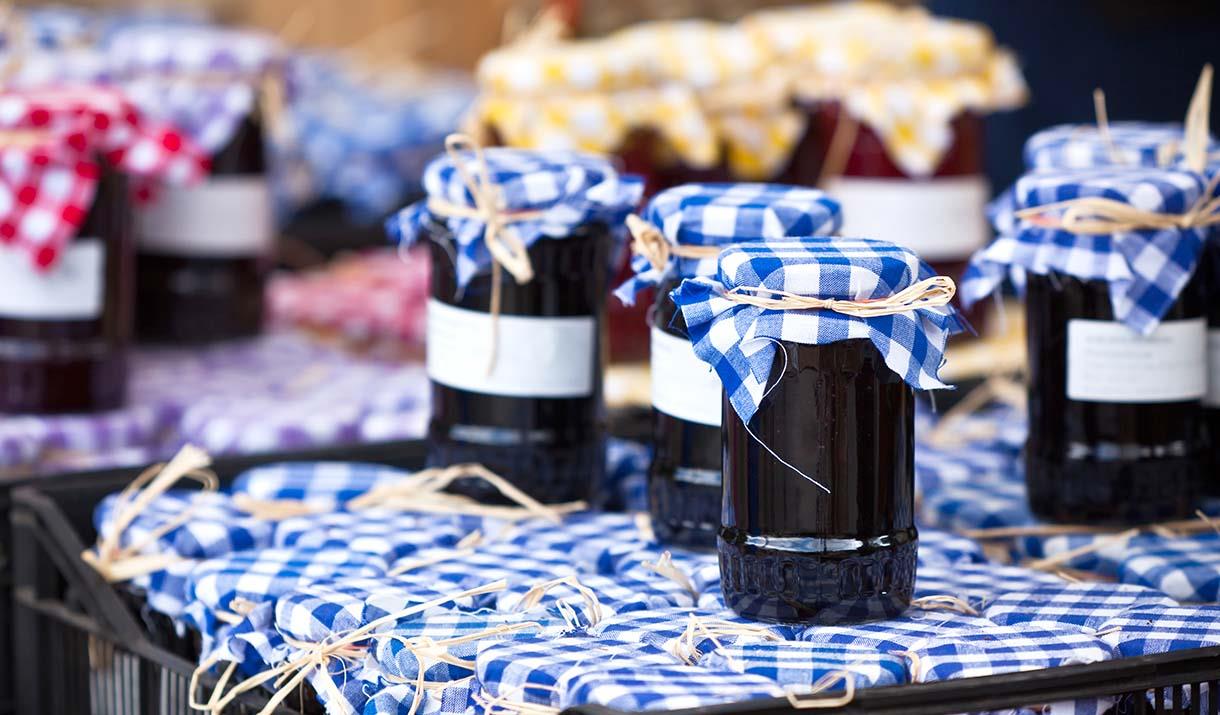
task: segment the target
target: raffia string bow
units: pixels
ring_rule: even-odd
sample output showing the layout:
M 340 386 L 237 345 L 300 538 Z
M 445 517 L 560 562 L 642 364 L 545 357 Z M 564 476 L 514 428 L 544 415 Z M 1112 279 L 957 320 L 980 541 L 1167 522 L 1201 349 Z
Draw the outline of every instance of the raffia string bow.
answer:
M 941 307 L 949 304 L 955 295 L 956 287 L 954 281 L 946 276 L 936 276 L 917 283 L 888 297 L 869 300 L 855 300 L 820 298 L 800 295 L 782 290 L 763 287 L 738 286 L 724 293 L 723 297 L 732 302 L 751 305 L 770 310 L 793 310 L 824 309 L 855 317 L 865 318 L 897 314 L 924 308 Z
M 634 253 L 645 257 L 653 270 L 660 272 L 667 269 L 671 255 L 686 258 L 713 258 L 719 255 L 721 248 L 713 246 L 694 246 L 670 243 L 659 229 L 636 215 L 632 214 L 626 218 L 626 225 L 632 237 L 631 249 Z
M 123 547 L 123 535 L 131 525 L 153 502 L 179 481 L 187 479 L 199 482 L 205 491 L 215 491 L 218 487 L 217 476 L 207 469 L 212 460 L 204 451 L 192 445 L 185 445 L 168 463 L 152 465 L 131 482 L 119 495 L 114 506 L 114 519 L 105 533 L 100 533 L 95 550 L 87 550 L 81 554 L 82 560 L 96 570 L 109 582 L 119 582 L 164 569 L 184 559 L 176 554 L 167 552 L 146 554 L 141 553 L 163 536 L 187 523 L 197 508 L 197 503 L 190 504 L 179 513 L 141 538 Z
M 1208 183 L 1193 206 L 1186 213 L 1174 214 L 1145 210 L 1117 200 L 1101 197 L 1084 197 L 1018 210 L 1014 216 L 1036 226 L 1061 230 L 1083 235 L 1102 235 L 1143 230 L 1164 230 L 1201 228 L 1220 224 L 1220 197 L 1214 196 L 1220 177 L 1217 173 Z
M 1156 148 L 1156 164 L 1162 167 L 1169 166 L 1181 153 L 1187 167 L 1192 171 L 1201 172 L 1206 168 L 1207 162 L 1216 155 L 1208 152 L 1211 98 L 1213 77 L 1213 66 L 1207 63 L 1202 70 L 1186 114 L 1182 141 L 1167 141 Z M 1104 90 L 1097 88 L 1093 96 L 1097 128 L 1111 162 L 1115 164 L 1124 164 L 1123 158 L 1114 142 L 1108 119 Z
M 492 180 L 482 145 L 468 134 L 453 133 L 446 137 L 445 150 L 471 197 L 473 205 L 455 203 L 438 196 L 430 196 L 426 204 L 432 214 L 443 217 L 473 219 L 484 224 L 483 241 L 492 258 L 492 281 L 489 313 L 492 317 L 491 346 L 488 368 L 488 375 L 494 368 L 498 342 L 498 318 L 501 306 L 501 290 L 502 270 L 507 270 L 520 285 L 533 280 L 534 273 L 527 247 L 512 227 L 513 223 L 537 219 L 545 212 L 538 210 L 509 211 L 499 186 Z M 472 161 L 462 151 L 468 151 L 474 156 Z

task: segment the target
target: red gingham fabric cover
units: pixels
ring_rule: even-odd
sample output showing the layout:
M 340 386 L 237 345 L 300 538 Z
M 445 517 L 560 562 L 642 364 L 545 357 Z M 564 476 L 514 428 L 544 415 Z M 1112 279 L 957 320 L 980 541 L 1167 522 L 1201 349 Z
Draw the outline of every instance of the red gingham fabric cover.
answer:
M 0 91 L 0 132 L 15 132 L 13 140 L 0 139 L 0 244 L 15 246 L 28 252 L 37 270 L 48 270 L 84 221 L 91 206 L 100 174 L 99 159 L 133 177 L 179 183 L 194 181 L 207 173 L 207 157 L 171 127 L 146 120 L 119 90 L 91 85 L 85 86 Z

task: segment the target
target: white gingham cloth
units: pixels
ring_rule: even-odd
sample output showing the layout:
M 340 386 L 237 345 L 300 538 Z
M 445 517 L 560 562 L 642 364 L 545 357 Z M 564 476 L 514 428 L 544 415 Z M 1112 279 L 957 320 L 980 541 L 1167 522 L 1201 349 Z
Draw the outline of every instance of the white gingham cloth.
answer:
M 713 611 L 702 609 L 680 608 L 665 608 L 617 615 L 606 619 L 588 629 L 588 634 L 595 638 L 617 642 L 649 645 L 671 653 L 689 655 L 705 654 L 713 649 L 717 640 L 721 644 L 749 642 L 763 642 L 770 639 L 783 640 L 791 637 L 793 629 L 782 625 L 757 623 L 743 618 L 730 611 Z M 760 627 L 760 633 L 710 638 L 697 629 L 691 643 L 694 652 L 687 652 L 684 635 L 687 631 L 691 616 L 704 621 L 724 621 L 735 624 L 746 624 Z
M 990 563 L 954 563 L 941 566 L 928 566 L 921 563 L 917 572 L 914 597 L 953 596 L 967 602 L 976 609 L 982 609 L 1001 594 L 1011 592 L 1026 592 L 1044 585 L 1050 586 L 1061 585 L 1065 582 L 1055 575 L 1029 569 Z
M 659 230 L 670 244 L 689 246 L 723 246 L 731 243 L 796 236 L 834 235 L 842 224 L 839 204 L 823 192 L 815 189 L 777 184 L 745 183 L 717 183 L 712 184 L 686 184 L 665 190 L 653 197 L 642 215 L 644 220 Z M 637 293 L 674 276 L 685 278 L 716 275 L 717 258 L 692 258 L 671 256 L 669 263 L 663 270 L 654 270 L 645 256 L 635 255 L 632 259 L 633 276 L 615 290 L 615 294 L 624 304 L 633 305 Z
M 326 549 L 346 549 L 353 552 L 374 554 L 393 562 L 423 549 L 435 547 L 452 547 L 469 532 L 443 519 L 431 519 L 424 516 L 388 511 L 369 510 L 358 512 L 335 512 L 290 518 L 276 524 L 272 545 L 279 547 Z
M 752 699 L 783 696 L 784 692 L 775 681 L 761 676 L 694 667 L 659 666 L 643 669 L 628 667 L 601 667 L 593 666 L 570 670 L 559 682 L 559 707 L 563 709 L 583 705 L 601 705 L 623 711 L 657 711 L 704 707 L 721 703 L 739 702 Z
M 578 578 L 579 583 L 593 592 L 600 603 L 603 616 L 660 608 L 691 607 L 695 605 L 693 595 L 672 581 L 660 578 L 646 580 L 625 576 L 610 577 L 582 573 Z M 582 595 L 575 586 L 562 582 L 547 590 L 537 605 L 523 612 L 528 615 L 563 603 L 577 613 L 588 617 L 586 604 Z M 518 583 L 497 595 L 495 610 L 506 613 L 522 611 L 521 602 L 526 593 L 537 584 Z
M 426 687 L 417 706 L 415 687 L 410 684 L 398 684 L 383 688 L 373 687 L 361 715 L 408 715 L 414 706 L 416 715 L 470 715 L 474 694 L 479 692 L 478 683 L 471 678 L 448 683 L 441 687 Z
M 1136 607 L 1161 605 L 1174 606 L 1177 602 L 1152 589 L 1131 585 L 1096 583 L 1067 583 L 1057 585 L 1047 584 L 1028 591 L 1004 593 L 995 598 L 983 612 L 985 617 L 1000 625 L 1015 626 L 1026 624 L 1071 626 L 1097 630 L 1108 620 Z
M 1107 281 L 1114 318 L 1141 334 L 1151 334 L 1193 274 L 1209 230 L 1205 228 L 1148 229 L 1097 235 L 1076 234 L 1011 217 L 997 217 L 998 228 L 1010 224 L 1012 228 L 973 256 L 959 288 L 966 306 L 992 293 L 1011 274 L 1018 283 L 1026 271 L 1041 275 L 1057 271 L 1082 280 Z M 1201 174 L 1175 169 L 1109 167 L 1083 170 L 1030 172 L 1017 181 L 1013 209 L 1021 210 L 1084 197 L 1103 197 L 1155 213 L 1182 214 L 1190 210 L 1206 189 L 1206 180 Z
M 941 566 L 977 564 L 985 562 L 986 558 L 981 545 L 972 539 L 947 531 L 921 526 L 918 530 L 918 563 L 921 570 L 930 566 Z
M 686 279 L 671 295 L 682 312 L 697 356 L 715 369 L 737 414 L 747 424 L 756 412 L 770 378 L 778 340 L 806 344 L 826 344 L 854 338 L 871 339 L 890 368 L 914 388 L 923 389 L 947 388 L 938 376 L 948 336 L 962 326 L 952 307 L 922 308 L 886 316 L 861 318 L 824 310 L 772 310 L 728 301 L 722 294 L 737 287 L 778 289 L 799 295 L 823 298 L 862 300 L 885 298 L 934 275 L 931 268 L 909 250 L 883 241 L 841 238 L 806 238 L 731 245 L 720 253 L 718 277 Z
M 281 462 L 254 467 L 239 474 L 228 490 L 233 494 L 242 494 L 258 500 L 298 500 L 313 503 L 340 505 L 365 493 L 373 488 L 394 482 L 408 476 L 409 472 L 377 464 L 350 462 Z
M 377 672 L 391 678 L 391 682 L 414 681 L 419 677 L 422 667 L 424 680 L 430 682 L 445 682 L 474 675 L 473 662 L 481 644 L 535 636 L 542 630 L 528 618 L 498 614 L 449 611 L 420 614 L 397 622 L 376 631 L 369 657 L 376 663 Z M 437 642 L 460 638 L 466 639 L 459 643 L 431 646 L 437 649 L 436 655 L 424 655 L 423 662 L 409 645 L 422 645 L 428 640 Z M 525 624 L 524 629 L 496 635 L 478 635 L 495 628 Z M 441 654 L 464 662 L 460 664 L 441 659 Z
M 1154 588 L 1179 601 L 1204 602 L 1220 602 L 1220 535 L 1213 533 L 1186 538 L 1158 538 L 1152 537 L 1135 540 L 1123 552 L 1118 570 L 1118 579 L 1124 583 Z
M 1026 140 L 1023 153 L 1026 168 L 1030 170 L 1049 169 L 1085 169 L 1106 166 L 1132 166 L 1155 167 L 1168 165 L 1178 153 L 1184 137 L 1184 126 L 1179 123 L 1157 123 L 1130 121 L 1108 123 L 1108 138 L 1096 124 L 1067 124 L 1053 126 L 1035 133 Z
M 911 645 L 909 652 L 915 654 L 919 669 L 913 675 L 912 682 L 927 682 L 984 676 L 1087 663 L 1102 662 L 1117 657 L 1113 648 L 1098 638 L 1075 629 L 1045 627 L 1035 628 L 1025 627 L 994 627 L 984 630 L 930 638 Z
M 680 661 L 674 656 L 649 645 L 608 642 L 586 637 L 566 637 L 557 639 L 534 638 L 519 638 L 508 641 L 488 641 L 480 644 L 476 660 L 476 675 L 483 689 L 488 695 L 516 702 L 534 703 L 555 706 L 559 699 L 556 688 L 559 678 L 574 668 L 592 665 L 643 668 L 660 665 L 677 665 Z
M 234 598 L 254 603 L 273 601 L 281 595 L 313 582 L 331 579 L 341 576 L 380 576 L 386 572 L 386 560 L 373 555 L 352 553 L 345 550 L 287 549 L 264 549 L 236 553 L 226 557 L 200 562 L 189 577 L 189 596 L 211 610 L 232 610 Z
M 634 176 L 620 176 L 607 159 L 593 155 L 563 151 L 531 151 L 502 148 L 484 149 L 490 180 L 502 198 L 502 211 L 541 211 L 538 217 L 511 223 L 509 228 L 527 247 L 542 239 L 564 239 L 581 225 L 601 223 L 617 236 L 623 236 L 623 222 L 639 201 L 643 190 L 643 183 Z M 391 235 L 410 246 L 423 239 L 435 220 L 447 227 L 456 244 L 455 264 L 458 284 L 464 287 L 476 274 L 490 270 L 492 258 L 483 240 L 486 223 L 476 218 L 442 217 L 432 214 L 426 200 L 409 206 L 386 223 Z M 473 198 L 449 155 L 441 154 L 428 165 L 423 180 L 425 193 L 462 206 L 473 206 Z M 475 160 L 472 151 L 461 154 L 468 163 Z
M 247 30 L 229 29 L 218 26 L 172 24 L 168 25 L 137 25 L 117 31 L 110 36 L 107 47 L 114 76 L 136 104 L 146 113 L 177 126 L 208 154 L 213 155 L 229 143 L 238 127 L 256 108 L 262 75 L 273 70 L 283 59 L 283 47 L 273 35 Z
M 807 688 L 834 672 L 845 671 L 849 674 L 856 688 L 905 684 L 907 680 L 907 662 L 903 657 L 870 649 L 845 648 L 841 646 L 799 642 L 725 645 L 700 659 L 699 665 L 706 668 L 763 676 L 775 681 L 786 688 Z
M 1134 657 L 1192 648 L 1220 646 L 1220 605 L 1183 605 L 1179 606 L 1140 606 L 1105 621 L 1098 629 L 1099 637 L 1116 648 L 1123 657 Z
M 298 640 L 317 642 L 333 634 L 357 629 L 379 618 L 445 596 L 440 592 L 426 587 L 384 576 L 370 577 L 349 576 L 311 583 L 279 596 L 275 601 L 275 623 L 279 631 Z M 464 605 L 473 605 L 467 598 Z
M 140 542 L 190 510 L 190 517 L 178 526 L 158 536 L 145 552 L 174 554 L 189 559 L 205 559 L 224 556 L 232 553 L 266 548 L 271 545 L 273 524 L 250 516 L 238 509 L 227 494 L 206 491 L 170 490 L 153 499 L 131 522 L 121 535 L 120 546 Z M 94 525 L 100 535 L 108 535 L 112 531 L 119 504 L 119 495 L 110 495 L 103 499 L 94 510 Z
M 842 626 L 808 626 L 796 632 L 796 639 L 805 642 L 826 645 L 837 645 L 854 649 L 867 648 L 882 652 L 901 652 L 918 642 L 927 638 L 943 635 L 949 636 L 994 627 L 994 623 L 986 618 L 959 614 L 945 611 L 924 611 L 913 609 L 895 619 Z

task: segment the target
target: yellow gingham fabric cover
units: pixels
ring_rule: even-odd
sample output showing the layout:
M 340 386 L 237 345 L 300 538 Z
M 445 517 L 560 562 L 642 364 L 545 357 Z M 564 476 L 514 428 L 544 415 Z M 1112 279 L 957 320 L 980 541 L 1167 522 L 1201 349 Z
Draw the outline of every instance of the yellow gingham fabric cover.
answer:
M 879 133 L 897 164 L 913 176 L 931 173 L 952 140 L 949 121 L 963 109 L 983 111 L 1018 105 L 1025 97 L 1024 81 L 1010 55 L 996 48 L 989 31 L 978 25 L 934 18 L 919 10 L 897 10 L 885 5 L 861 4 L 758 12 L 735 25 L 698 20 L 641 23 L 600 39 L 508 46 L 485 55 L 477 72 L 482 93 L 474 111 L 475 120 L 494 129 L 507 145 L 531 148 L 563 148 L 605 153 L 617 151 L 633 129 L 654 129 L 666 148 L 691 167 L 706 168 L 725 160 L 734 174 L 743 179 L 769 178 L 780 170 L 805 131 L 806 117 L 792 102 L 840 98 L 849 113 Z

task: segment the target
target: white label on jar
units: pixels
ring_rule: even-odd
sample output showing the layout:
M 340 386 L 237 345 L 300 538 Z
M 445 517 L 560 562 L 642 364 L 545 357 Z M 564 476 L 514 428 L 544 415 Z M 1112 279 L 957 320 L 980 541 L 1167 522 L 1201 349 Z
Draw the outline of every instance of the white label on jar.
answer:
M 492 319 L 489 313 L 459 308 L 431 299 L 427 309 L 427 373 L 433 381 L 453 388 L 480 393 L 506 396 L 563 398 L 586 397 L 593 393 L 595 376 L 596 322 L 591 316 L 533 317 L 500 314 L 495 329 L 498 337 L 493 366 L 491 362 Z
M 936 177 L 924 179 L 839 177 L 829 182 L 826 191 L 840 203 L 843 219 L 842 235 L 885 240 L 909 248 L 928 261 L 963 260 L 987 243 L 991 235 L 984 211 L 990 190 L 985 178 L 978 175 L 955 177 Z
M 1208 331 L 1207 343 L 1208 359 L 1208 390 L 1203 403 L 1209 407 L 1220 407 L 1220 329 L 1213 329 Z
M 158 186 L 153 201 L 136 212 L 140 248 L 149 252 L 184 257 L 237 258 L 268 255 L 272 250 L 275 234 L 269 183 L 264 176 L 218 176 L 193 186 Z
M 1162 322 L 1151 335 L 1141 336 L 1122 324 L 1114 321 L 1070 320 L 1068 324 L 1067 368 L 1067 395 L 1069 399 L 1081 401 L 1128 403 L 1156 403 L 1197 400 L 1207 392 L 1206 355 L 1206 327 L 1204 318 Z
M 651 383 L 652 405 L 661 412 L 687 421 L 710 426 L 721 426 L 722 384 L 715 371 L 697 357 L 689 340 L 671 335 L 654 326 L 651 331 Z
M 55 264 L 47 271 L 40 271 L 35 268 L 27 251 L 9 246 L 0 246 L 0 316 L 31 320 L 89 320 L 98 318 L 102 313 L 104 297 L 105 246 L 101 240 L 94 238 L 74 238 L 65 247 Z

